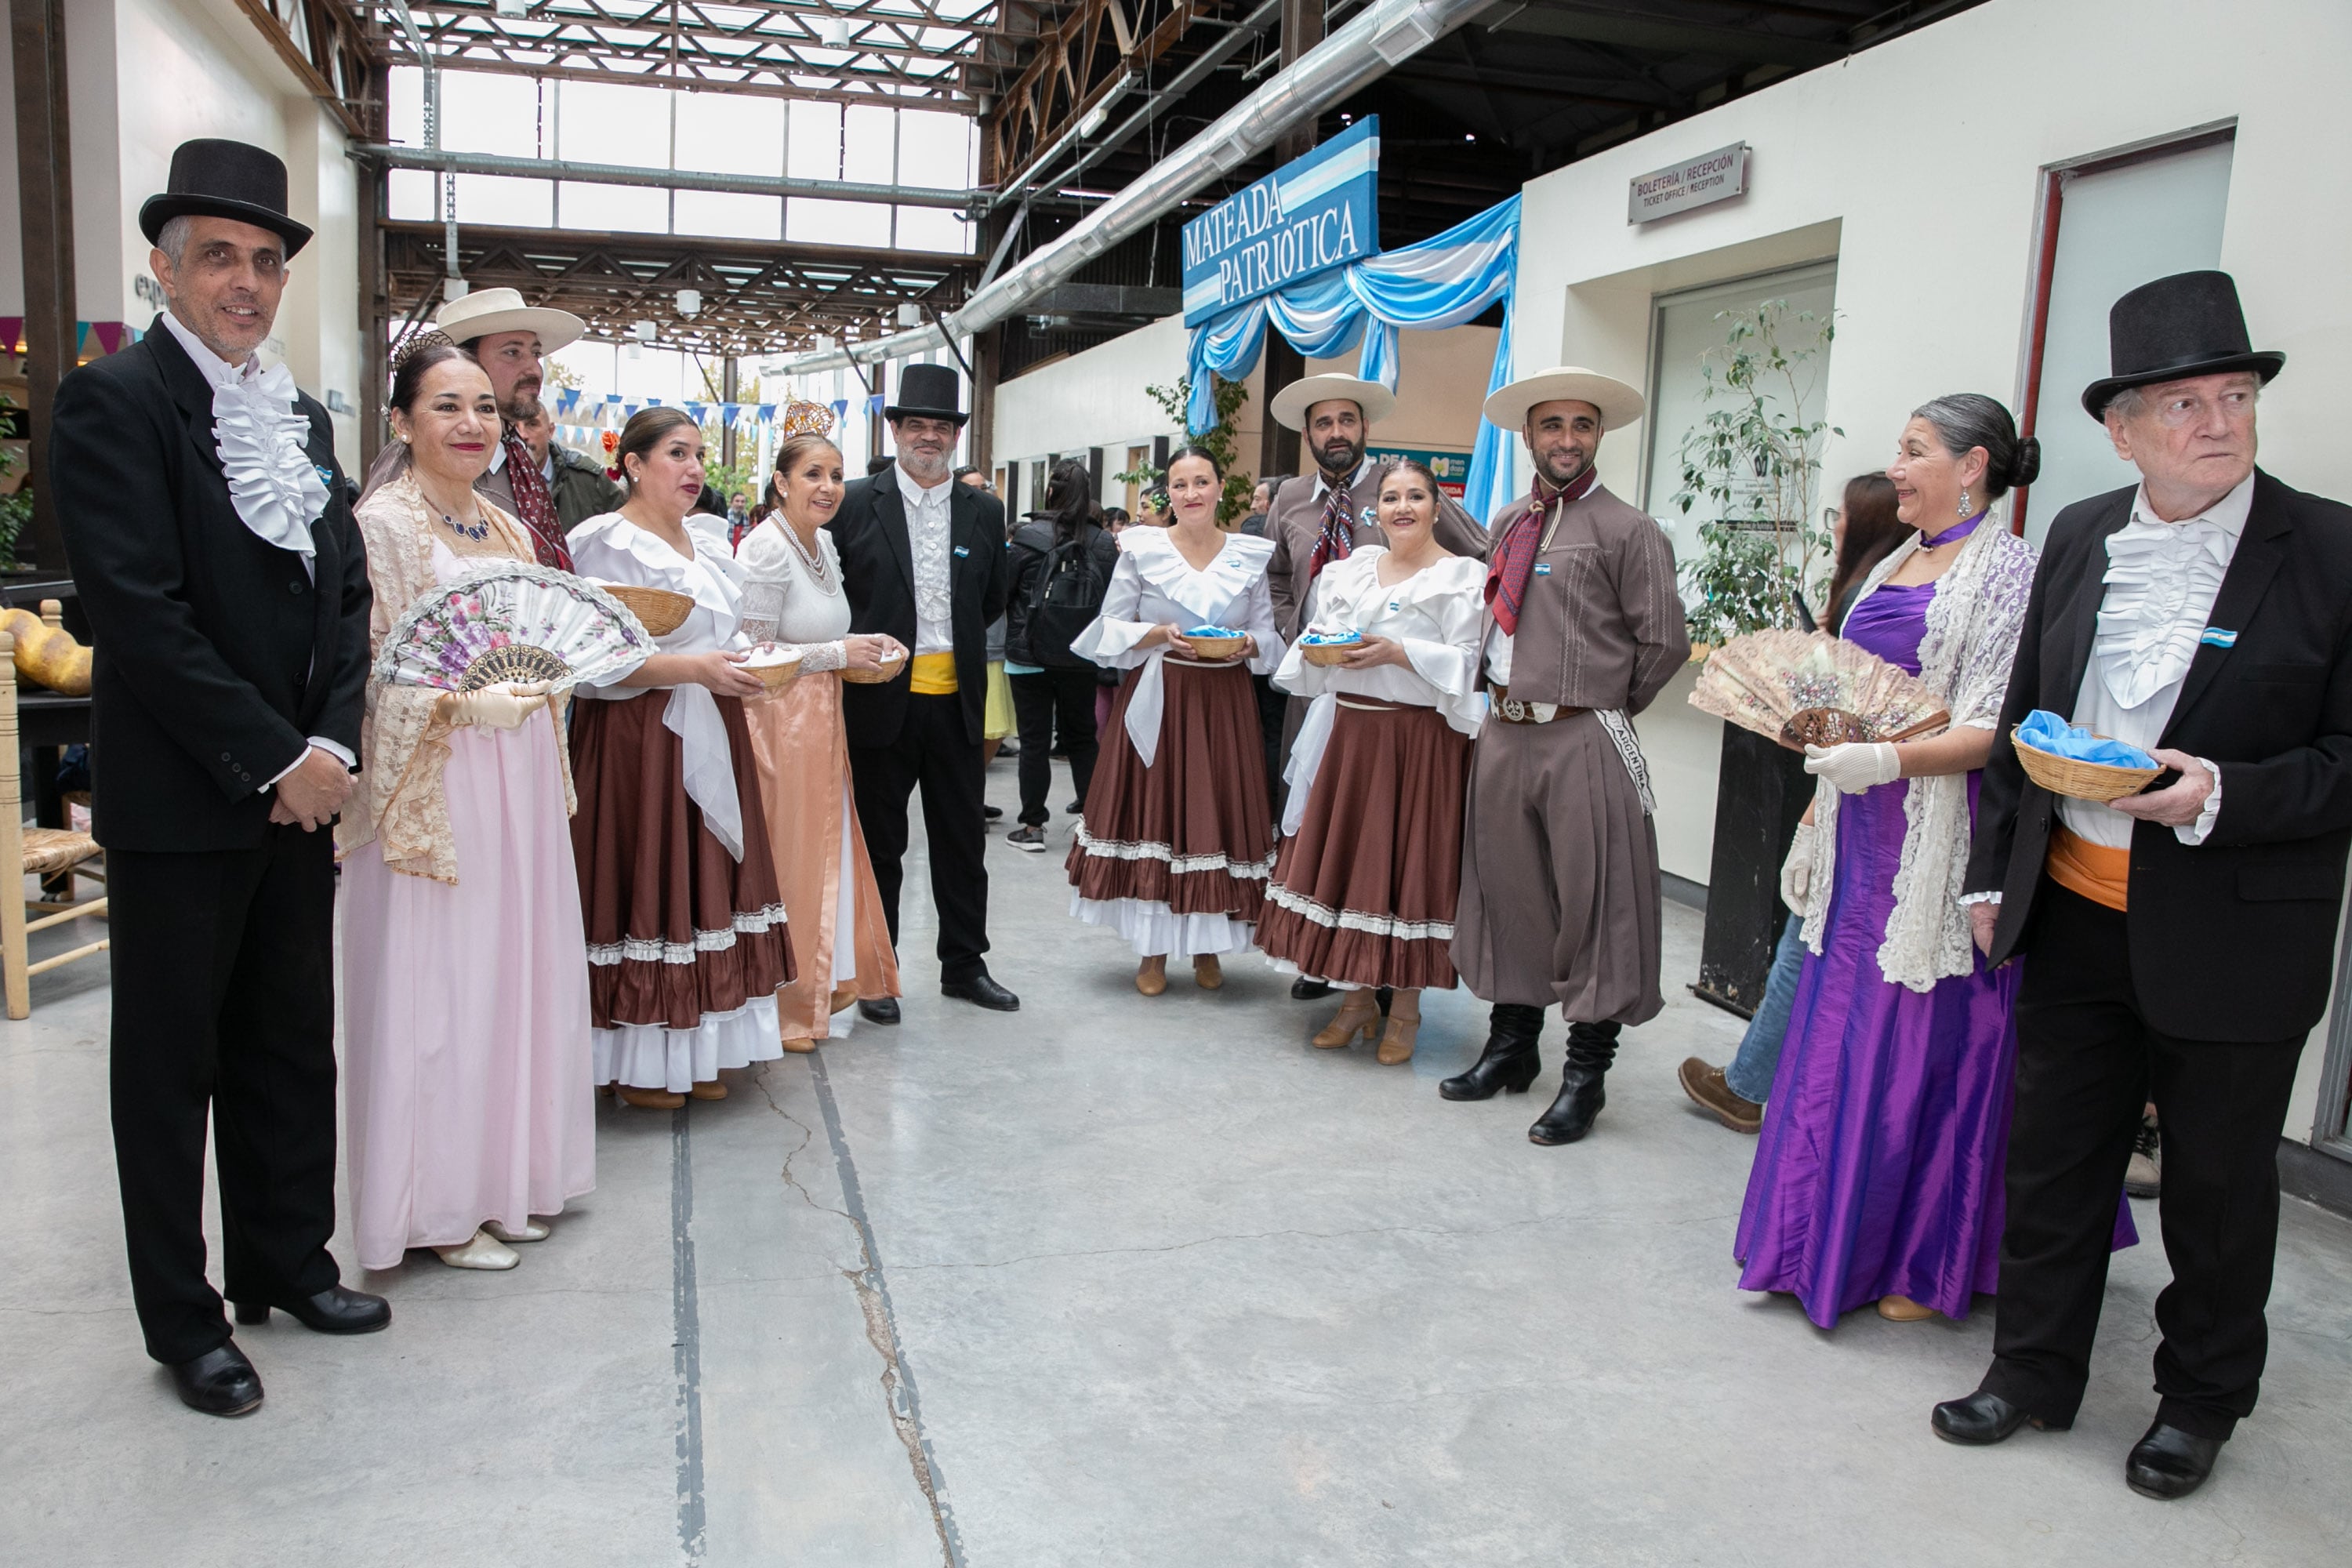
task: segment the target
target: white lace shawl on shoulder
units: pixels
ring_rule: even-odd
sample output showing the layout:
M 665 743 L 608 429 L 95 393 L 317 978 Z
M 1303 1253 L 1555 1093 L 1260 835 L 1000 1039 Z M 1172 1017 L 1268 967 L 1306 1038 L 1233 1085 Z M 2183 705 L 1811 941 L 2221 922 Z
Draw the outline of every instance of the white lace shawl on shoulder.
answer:
M 1955 563 L 1937 581 L 1919 651 L 1922 680 L 1944 698 L 1955 727 L 1996 728 L 2022 626 L 2035 567 L 2035 552 L 1996 518 L 1988 518 L 1970 537 Z M 1973 950 L 1963 895 L 1972 826 L 1966 773 L 1910 779 L 1894 905 L 1876 959 L 1884 976 L 1917 993 L 1929 992 L 1939 980 L 1972 972 Z M 1817 785 L 1810 907 L 1802 937 L 1810 952 L 1820 954 L 1834 878 L 1839 792 L 1824 780 Z M 1916 532 L 1869 574 L 1855 602 L 1856 608 L 1918 550 Z

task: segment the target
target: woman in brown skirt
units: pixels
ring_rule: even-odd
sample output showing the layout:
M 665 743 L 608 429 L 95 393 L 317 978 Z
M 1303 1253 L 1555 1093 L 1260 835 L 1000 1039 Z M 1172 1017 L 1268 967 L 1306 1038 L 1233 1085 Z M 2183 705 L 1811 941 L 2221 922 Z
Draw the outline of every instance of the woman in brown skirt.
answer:
M 652 407 L 630 418 L 617 452 L 630 490 L 622 510 L 582 522 L 568 537 L 578 573 L 600 582 L 667 590 L 694 601 L 682 625 L 656 639 L 661 650 L 617 686 L 583 690 L 571 735 L 578 805 L 572 826 L 588 934 L 595 1079 L 635 1106 L 676 1109 L 684 1098 L 723 1099 L 719 1071 L 782 1055 L 775 993 L 794 975 L 742 700 L 766 689 L 741 664 L 740 589 L 724 543 L 684 522 L 705 481 L 700 431 L 681 410 Z
M 1248 949 L 1275 856 L 1253 673 L 1268 673 L 1283 655 L 1265 574 L 1274 546 L 1263 538 L 1223 532 L 1215 522 L 1223 475 L 1211 454 L 1189 446 L 1172 456 L 1167 471 L 1172 525 L 1129 531 L 1097 619 L 1072 640 L 1073 652 L 1127 673 L 1115 699 L 1067 867 L 1076 917 L 1118 931 L 1142 958 L 1135 984 L 1146 996 L 1164 993 L 1169 956 L 1190 957 L 1197 984 L 1213 989 L 1223 984 L 1219 955 Z M 1195 659 L 1183 634 L 1212 626 L 1241 634 L 1239 652 L 1214 663 Z
M 1273 679 L 1277 688 L 1314 699 L 1292 754 L 1286 840 L 1257 932 L 1260 947 L 1281 966 L 1346 990 L 1341 1009 L 1312 1043 L 1331 1049 L 1373 1035 L 1381 1021 L 1373 989 L 1392 987 L 1393 995 L 1377 1059 L 1391 1066 L 1409 1060 L 1414 1048 L 1421 989 L 1455 984 L 1451 957 L 1466 773 L 1484 700 L 1474 690 L 1483 607 L 1484 563 L 1444 551 L 1432 534 L 1439 491 L 1430 469 L 1408 458 L 1388 467 L 1376 502 L 1388 547 L 1361 545 L 1318 574 L 1305 630 Z M 1342 647 L 1349 650 L 1338 665 L 1307 662 L 1309 650 Z

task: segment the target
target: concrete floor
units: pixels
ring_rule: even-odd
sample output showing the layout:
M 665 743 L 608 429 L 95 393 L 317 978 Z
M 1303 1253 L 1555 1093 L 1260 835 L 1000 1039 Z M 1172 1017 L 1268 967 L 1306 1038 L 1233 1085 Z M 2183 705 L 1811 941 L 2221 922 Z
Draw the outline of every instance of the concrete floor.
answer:
M 0 1315 L 12 1344 L 0 1440 L 0 1563 L 31 1564 L 810 1565 L 1685 1563 L 2340 1563 L 2352 1511 L 2352 1223 L 2290 1200 L 2284 1222 L 2264 1399 L 2202 1495 L 2163 1506 L 2125 1489 L 2120 1460 L 2149 1417 L 2150 1305 L 2168 1271 L 2153 1241 L 2116 1259 L 2095 1387 L 2077 1429 L 1965 1452 L 1931 1437 L 1928 1406 L 1972 1386 L 1989 1353 L 1990 1303 L 1968 1322 L 1893 1326 L 1864 1311 L 1822 1333 L 1784 1300 L 1739 1294 L 1728 1250 L 1753 1144 L 1695 1113 L 1673 1081 L 1684 1055 L 1727 1056 L 1740 1026 L 1676 989 L 1663 1018 L 1630 1036 L 1599 1131 L 1577 1148 L 1538 1150 L 1523 1135 L 1550 1090 L 1473 1106 L 1442 1103 L 1433 1084 L 1475 1055 L 1481 1013 L 1465 995 L 1428 998 L 1421 1056 L 1404 1069 L 1303 1045 L 1322 1016 L 1255 961 L 1234 964 L 1223 991 L 1139 998 L 1117 941 L 1066 919 L 1061 816 L 1045 857 L 992 847 L 994 972 L 1025 998 L 1011 1017 L 942 1001 L 930 984 L 929 899 L 909 901 L 907 1022 L 759 1069 L 727 1100 L 678 1114 L 602 1111 L 598 1187 L 508 1275 L 457 1273 L 425 1255 L 365 1282 L 395 1302 L 389 1333 L 336 1341 L 276 1320 L 239 1337 L 268 1381 L 266 1409 L 236 1424 L 184 1413 L 141 1352 L 128 1301 L 106 1118 L 104 962 L 39 977 L 33 1020 L 0 1026 Z M 1699 920 L 1669 905 L 1667 974 L 1694 974 Z M 991 776 L 992 797 L 1013 804 L 1010 763 Z

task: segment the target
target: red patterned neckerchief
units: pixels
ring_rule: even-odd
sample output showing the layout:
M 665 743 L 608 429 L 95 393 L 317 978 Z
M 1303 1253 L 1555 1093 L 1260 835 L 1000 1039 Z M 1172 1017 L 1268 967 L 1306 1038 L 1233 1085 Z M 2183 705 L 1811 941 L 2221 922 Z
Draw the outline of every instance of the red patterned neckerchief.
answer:
M 1581 499 L 1597 484 L 1597 470 L 1590 465 L 1564 488 L 1555 489 L 1539 474 L 1534 478 L 1530 506 L 1512 523 L 1492 552 L 1484 596 L 1505 636 L 1515 636 L 1538 551 L 1541 529 L 1556 507 Z
M 538 564 L 570 574 L 574 568 L 546 479 L 523 440 L 509 428 L 503 434 L 507 472 L 519 519 L 530 535 Z
M 1307 563 L 1307 582 L 1311 584 L 1325 566 L 1334 560 L 1343 560 L 1351 555 L 1354 544 L 1352 528 L 1352 497 L 1345 483 L 1324 475 L 1327 494 L 1320 531 Z

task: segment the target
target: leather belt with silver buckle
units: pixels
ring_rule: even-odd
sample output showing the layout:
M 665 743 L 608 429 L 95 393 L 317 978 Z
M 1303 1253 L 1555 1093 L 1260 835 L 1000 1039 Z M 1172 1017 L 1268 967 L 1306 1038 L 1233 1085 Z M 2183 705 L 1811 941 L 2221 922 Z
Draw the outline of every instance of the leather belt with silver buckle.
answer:
M 1588 710 L 1583 708 L 1533 701 L 1525 701 L 1509 697 L 1507 688 L 1497 689 L 1493 698 L 1493 710 L 1498 719 L 1506 722 L 1522 724 L 1540 724 L 1575 716 Z

